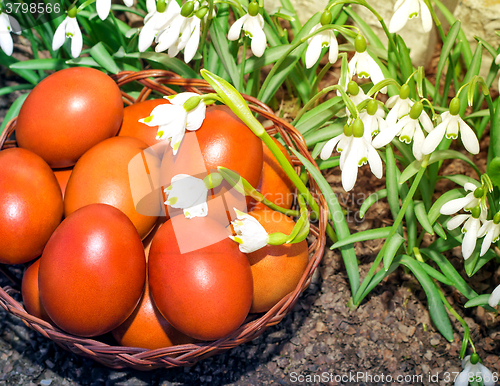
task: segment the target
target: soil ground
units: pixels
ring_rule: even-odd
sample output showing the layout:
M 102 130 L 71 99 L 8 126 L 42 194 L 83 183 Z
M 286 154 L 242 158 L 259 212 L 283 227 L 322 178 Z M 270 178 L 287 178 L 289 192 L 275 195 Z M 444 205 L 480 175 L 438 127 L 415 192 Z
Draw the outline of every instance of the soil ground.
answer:
M 462 367 L 458 355 L 461 346 L 462 328 L 455 318 L 451 317 L 456 332 L 454 343 L 447 342 L 433 327 L 426 306 L 425 294 L 416 280 L 400 268 L 380 284 L 357 309 L 351 310 L 347 306 L 351 293 L 340 254 L 326 247 L 322 264 L 314 275 L 311 285 L 303 294 L 292 312 L 277 325 L 267 330 L 257 339 L 220 355 L 202 361 L 190 368 L 141 372 L 130 370 L 111 370 L 92 361 L 64 351 L 52 342 L 26 327 L 19 319 L 0 309 L 0 385 L 243 385 L 329 384 L 334 385 L 450 385 Z M 362 200 L 385 184 L 383 180 L 376 180 L 366 166 L 361 168 L 356 188 L 348 194 L 341 189 L 339 171 L 327 173 L 327 178 L 342 204 L 349 212 L 351 232 L 388 225 L 392 222 L 386 201 L 381 201 L 372 206 L 362 222 L 356 215 Z M 443 287 L 449 300 L 467 321 L 478 352 L 484 363 L 493 372 L 500 373 L 500 332 L 498 328 L 499 317 L 485 312 L 482 308 L 463 310 L 464 299 L 447 287 Z M 361 278 L 365 275 L 381 245 L 378 240 L 356 244 L 356 250 L 360 265 Z M 500 279 L 495 264 L 491 262 L 474 279 L 471 285 L 482 293 L 489 292 Z M 469 173 L 468 169 L 459 161 L 445 165 L 448 173 Z M 463 267 L 463 260 L 458 248 L 447 256 L 457 268 Z M 0 101 L 0 121 L 13 100 L 11 96 L 1 96 Z M 487 141 L 482 141 L 482 153 L 476 158 L 478 165 L 483 168 Z M 17 80 L 9 74 L 1 74 L 0 87 Z M 441 183 L 440 190 L 444 191 L 450 187 L 448 183 Z M 2 286 L 8 284 L 5 280 L 0 282 Z

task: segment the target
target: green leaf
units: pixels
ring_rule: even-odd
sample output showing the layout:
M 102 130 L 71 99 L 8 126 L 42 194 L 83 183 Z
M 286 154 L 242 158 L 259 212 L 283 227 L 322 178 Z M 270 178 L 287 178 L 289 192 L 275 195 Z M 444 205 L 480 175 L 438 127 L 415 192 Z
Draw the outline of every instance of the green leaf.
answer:
M 102 42 L 99 42 L 90 49 L 90 56 L 102 67 L 107 71 L 113 74 L 117 74 L 120 70 L 113 59 L 104 46 Z
M 396 35 L 397 44 L 399 53 L 399 61 L 400 59 L 399 66 L 403 77 L 403 81 L 407 80 L 413 72 L 413 66 L 411 60 L 409 51 L 403 39 L 400 35 Z M 412 79 L 407 83 L 410 87 L 410 95 L 412 99 L 416 98 L 414 86 L 414 80 Z
M 439 197 L 434 203 L 428 213 L 428 217 L 431 224 L 433 224 L 439 217 L 441 215 L 440 212 L 441 207 L 447 202 L 455 199 L 464 197 L 464 192 L 458 189 L 453 189 L 447 192 L 446 192 Z
M 185 78 L 199 78 L 198 74 L 182 61 L 176 58 L 170 58 L 167 54 L 148 51 L 148 52 L 124 54 L 123 57 L 126 58 L 139 58 L 147 60 L 161 64 L 163 68 L 174 72 L 179 75 L 183 76 Z
M 387 197 L 387 189 L 382 189 L 378 191 L 374 193 L 373 193 L 365 199 L 359 211 L 359 214 L 360 218 L 363 218 L 367 210 L 375 203 L 379 200 Z
M 290 23 L 292 27 L 293 32 L 295 35 L 300 32 L 301 26 L 300 20 L 290 0 L 281 0 L 281 3 L 286 11 L 290 13 L 293 17 L 293 19 Z
M 342 102 L 342 97 L 337 96 L 326 101 L 314 108 L 304 114 L 296 125 L 296 129 L 303 135 L 305 135 L 310 131 L 318 128 L 333 117 L 344 105 Z
M 432 235 L 434 234 L 434 231 L 430 222 L 424 205 L 422 201 L 415 201 L 414 211 L 417 219 L 425 231 Z
M 447 285 L 448 285 L 452 286 L 453 284 L 454 283 L 445 276 L 435 269 L 428 265 L 424 263 L 419 262 L 421 266 L 426 272 L 429 276 Z
M 494 115 L 491 120 L 490 131 L 490 141 L 488 155 L 488 160 L 492 159 L 490 158 L 500 157 L 500 105 L 497 98 L 497 102 L 495 107 L 495 111 Z
M 326 141 L 336 136 L 341 134 L 343 132 L 343 128 L 345 124 L 345 120 L 341 120 L 335 121 L 336 122 L 325 127 L 312 132 L 308 132 L 304 137 L 307 146 L 310 147 L 316 144 L 316 143 Z
M 480 42 L 477 46 L 469 68 L 463 80 L 462 84 L 466 84 L 466 83 L 471 81 L 473 77 L 478 75 L 481 68 L 482 56 L 482 45 Z M 464 89 L 460 95 L 461 107 L 460 114 L 462 117 L 465 113 L 467 106 L 467 94 Z M 467 90 L 471 89 L 471 85 L 466 86 Z M 475 93 L 475 90 L 470 91 Z
M 329 184 L 324 177 L 321 172 L 316 169 L 306 158 L 292 148 L 292 152 L 296 155 L 317 183 L 327 203 L 336 233 L 339 239 L 344 239 L 350 237 L 348 225 L 336 196 L 332 190 Z M 351 291 L 354 295 L 359 287 L 359 274 L 356 254 L 352 245 L 342 247 L 341 252 L 348 276 L 351 288 Z
M 453 150 L 439 150 L 432 153 L 429 160 L 428 165 L 447 159 L 459 159 L 469 164 L 476 172 L 479 176 L 481 174 L 479 170 L 473 161 L 467 156 L 457 151 Z M 421 162 L 415 159 L 402 173 L 399 182 L 401 184 L 405 182 L 410 178 L 417 173 L 421 166 Z
M 18 84 L 18 85 L 3 87 L 4 88 L 0 88 L 0 96 L 3 95 L 5 95 L 15 91 L 22 90 L 32 89 L 35 86 L 31 84 Z
M 348 6 L 343 9 L 353 20 L 357 24 L 365 38 L 366 38 L 369 44 L 373 46 L 381 49 L 387 51 L 385 46 L 374 32 L 372 28 L 353 10 L 351 6 Z
M 461 244 L 458 240 L 453 237 L 446 238 L 448 239 L 440 238 L 437 239 L 428 247 L 440 253 L 447 251 Z
M 468 308 L 480 306 L 485 307 L 485 306 L 489 306 L 488 303 L 490 296 L 490 294 L 482 294 L 484 295 L 479 295 L 474 298 L 470 299 L 469 301 L 465 303 L 464 308 Z
M 423 66 L 419 66 L 418 68 L 417 77 L 417 91 L 420 98 L 423 98 L 424 96 L 423 92 L 423 88 L 425 76 L 425 70 Z
M 487 173 L 491 180 L 494 185 L 500 188 L 500 156 L 497 156 L 490 161 L 487 168 Z
M 441 75 L 445 65 L 454 46 L 461 27 L 461 22 L 456 20 L 453 24 L 448 33 L 441 49 L 440 55 L 436 72 L 436 79 L 441 79 Z
M 17 116 L 18 116 L 20 110 L 22 105 L 29 94 L 30 93 L 26 93 L 21 95 L 16 99 L 7 112 L 0 126 L 0 133 L 1 135 L 9 121 Z
M 37 73 L 31 70 L 24 70 L 14 69 L 10 67 L 12 65 L 16 63 L 21 63 L 14 58 L 10 56 L 7 56 L 0 48 L 0 62 L 4 66 L 8 66 L 12 71 L 20 76 L 28 82 L 34 85 L 38 84 L 40 78 Z
M 340 162 L 340 156 L 334 156 L 336 157 L 332 157 L 326 160 L 319 160 L 317 163 L 320 170 L 324 170 L 333 168 L 339 166 Z
M 308 46 L 305 41 L 289 54 L 268 82 L 267 77 L 266 79 L 267 86 L 260 89 L 257 99 L 265 103 L 269 103 L 269 102 L 283 83 L 295 66 Z M 310 18 L 293 40 L 291 44 L 293 45 L 300 42 L 303 38 L 309 34 L 312 27 L 319 22 L 321 14 L 319 12 Z
M 496 254 L 490 249 L 482 256 L 480 256 L 473 271 L 471 276 L 475 275 L 483 266 L 491 260 L 496 257 Z
M 35 59 L 14 63 L 8 67 L 12 69 L 25 70 L 58 70 L 66 68 L 69 68 L 64 59 L 59 59 L 52 58 L 48 59 Z
M 384 227 L 380 228 L 371 229 L 355 233 L 350 235 L 346 237 L 339 237 L 339 241 L 332 245 L 330 249 L 334 249 L 338 248 L 352 244 L 356 242 L 371 240 L 385 238 L 389 236 L 392 227 Z
M 308 81 L 307 77 L 302 66 L 295 66 L 290 73 L 289 78 L 291 82 L 296 89 L 304 105 L 309 101 L 309 96 L 311 93 L 311 86 Z
M 475 271 L 475 268 L 478 262 L 479 258 L 479 247 L 476 242 L 476 246 L 474 251 L 470 257 L 464 261 L 464 267 L 466 274 L 470 277 L 472 277 Z
M 477 180 L 465 175 L 449 175 L 445 176 L 439 177 L 450 180 L 463 187 L 466 183 L 471 183 L 477 187 L 480 187 L 481 185 Z
M 399 202 L 399 189 L 397 177 L 397 168 L 394 157 L 392 146 L 388 145 L 386 149 L 386 183 L 388 195 L 388 200 L 391 212 L 393 219 L 396 219 L 400 209 Z
M 370 282 L 361 296 L 360 299 L 362 299 L 366 297 L 382 280 L 396 270 L 400 263 L 401 255 L 399 255 L 394 259 L 392 264 L 391 265 L 388 270 L 382 269 L 377 272 L 370 281 Z
M 72 60 L 67 60 L 66 63 L 72 65 L 76 65 L 90 67 L 100 67 L 100 65 L 91 57 L 78 57 L 80 58 L 70 59 Z
M 390 267 L 397 252 L 405 240 L 400 234 L 396 233 L 391 238 L 386 241 L 387 245 L 384 254 L 383 258 L 383 262 L 384 270 L 388 271 Z
M 218 56 L 222 63 L 225 69 L 229 75 L 234 86 L 239 87 L 240 83 L 240 73 L 234 58 L 231 54 L 228 43 L 227 37 L 223 30 L 223 26 L 221 25 L 221 21 L 217 18 L 213 18 L 210 27 L 210 32 L 211 40 L 217 52 Z M 243 89 L 238 91 L 243 92 Z
M 447 237 L 446 233 L 440 224 L 436 222 L 437 223 L 434 223 L 432 227 L 435 233 L 441 238 L 445 240 L 447 239 Z
M 425 292 L 428 300 L 428 306 L 430 315 L 433 322 L 436 327 L 445 338 L 451 343 L 454 339 L 453 329 L 444 305 L 439 295 L 437 287 L 427 273 L 421 266 L 419 262 L 405 255 L 403 255 L 401 259 L 401 263 L 411 270 L 421 285 Z
M 245 68 L 244 73 L 247 74 L 251 73 L 267 65 L 274 63 L 284 55 L 290 47 L 290 44 L 267 48 L 261 58 L 253 56 L 245 60 Z
M 428 257 L 437 264 L 443 274 L 450 280 L 458 291 L 464 296 L 468 299 L 472 299 L 478 295 L 467 283 L 458 272 L 447 258 L 441 254 L 429 248 L 421 249 L 420 248 L 420 252 Z

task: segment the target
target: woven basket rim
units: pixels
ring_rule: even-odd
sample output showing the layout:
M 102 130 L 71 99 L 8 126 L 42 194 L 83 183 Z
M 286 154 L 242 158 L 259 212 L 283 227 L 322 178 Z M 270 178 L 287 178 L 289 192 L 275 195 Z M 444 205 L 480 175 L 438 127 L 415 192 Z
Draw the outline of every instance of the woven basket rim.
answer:
M 131 368 L 138 370 L 151 370 L 157 368 L 169 368 L 194 365 L 198 361 L 255 339 L 264 332 L 266 328 L 277 324 L 290 312 L 301 294 L 309 285 L 312 275 L 321 261 L 326 243 L 326 225 L 328 217 L 328 206 L 315 181 L 308 174 L 310 190 L 320 209 L 317 225 L 311 224 L 311 234 L 315 239 L 309 246 L 310 260 L 295 290 L 285 297 L 269 311 L 264 314 L 251 314 L 240 328 L 224 338 L 214 341 L 168 347 L 154 350 L 106 344 L 95 339 L 78 337 L 65 332 L 47 322 L 28 314 L 22 305 L 10 296 L 11 286 L 0 287 L 0 306 L 10 313 L 20 318 L 26 325 L 54 342 L 64 349 L 81 356 L 89 358 L 114 369 Z M 129 105 L 146 100 L 154 91 L 164 95 L 171 95 L 176 93 L 170 86 L 182 87 L 186 91 L 200 93 L 215 92 L 205 80 L 184 78 L 170 71 L 160 70 L 144 70 L 139 72 L 125 71 L 112 76 L 119 88 L 134 81 L 143 86 L 136 99 L 122 90 L 123 103 Z M 251 110 L 268 119 L 274 125 L 267 128 L 268 133 L 279 133 L 287 145 L 296 149 L 303 155 L 317 168 L 316 163 L 309 153 L 303 137 L 290 123 L 275 115 L 271 108 L 251 96 L 243 95 Z M 17 146 L 14 140 L 6 141 L 14 133 L 17 118 L 13 118 L 0 136 L 0 150 Z M 292 162 L 298 172 L 301 164 L 297 157 L 292 155 Z M 0 266 L 0 272 L 8 277 L 7 271 Z

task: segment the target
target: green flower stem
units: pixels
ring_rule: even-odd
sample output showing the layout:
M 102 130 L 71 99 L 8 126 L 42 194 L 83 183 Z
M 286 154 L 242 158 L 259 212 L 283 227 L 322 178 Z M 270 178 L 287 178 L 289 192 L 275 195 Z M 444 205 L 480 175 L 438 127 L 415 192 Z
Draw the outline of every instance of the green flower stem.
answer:
M 242 59 L 240 65 L 240 72 L 241 72 L 240 76 L 240 80 L 239 89 L 242 93 L 245 88 L 244 87 L 245 66 L 246 56 L 248 44 L 248 37 L 244 34 L 243 38 Z
M 292 123 L 292 125 L 296 125 L 297 123 L 303 115 L 305 113 L 313 106 L 318 99 L 332 91 L 336 90 L 340 92 L 345 103 L 351 114 L 354 118 L 358 118 L 358 111 L 354 104 L 351 100 L 347 95 L 341 86 L 337 85 L 333 85 L 325 88 L 311 98 L 304 106 L 299 112 Z
M 311 90 L 310 98 L 312 98 L 314 95 L 319 89 L 319 84 L 320 82 L 326 74 L 332 65 L 329 61 L 321 70 L 316 79 Z
M 121 33 L 117 33 L 120 42 L 121 48 L 122 46 L 126 53 L 127 52 L 126 47 L 127 49 L 127 44 L 126 44 L 122 34 Z M 115 27 L 118 32 L 119 30 L 119 29 L 116 17 L 112 11 L 110 11 L 110 14 L 113 21 Z
M 439 287 L 437 287 L 439 295 L 441 299 L 446 307 L 455 317 L 461 324 L 464 329 L 464 333 L 463 338 L 461 349 L 459 357 L 462 359 L 464 358 L 468 343 L 470 343 L 473 350 L 475 354 L 476 350 L 472 341 L 470 338 L 470 333 L 468 325 L 454 309 L 449 303 Z
M 321 27 L 317 30 L 307 35 L 289 47 L 289 48 L 282 56 L 274 65 L 265 80 L 262 86 L 261 85 L 261 90 L 265 90 L 272 78 L 275 74 L 281 65 L 293 51 L 301 45 L 305 43 L 310 38 L 326 30 L 335 30 L 349 36 L 354 37 L 357 35 L 355 32 L 351 31 L 347 28 L 341 26 L 333 25 L 329 24 Z
M 420 169 L 415 178 L 399 212 L 391 228 L 391 230 L 387 238 L 388 240 L 396 233 L 410 203 L 413 199 L 413 197 L 418 187 L 419 183 L 425 172 L 427 167 L 430 156 L 426 155 L 423 160 Z M 356 292 L 354 296 L 354 303 L 357 307 L 361 302 L 363 293 L 372 279 L 379 265 L 383 258 L 387 243 L 387 240 L 378 254 L 369 271 L 358 290 Z
M 214 3 L 212 4 L 227 4 L 237 9 L 239 13 L 239 17 L 236 17 L 236 19 L 245 15 L 246 13 L 242 6 L 241 5 L 238 1 L 224 0 L 214 0 L 216 1 L 210 0 Z M 211 18 L 210 15 L 209 18 Z
M 315 214 L 310 214 L 313 218 L 317 216 L 319 211 L 319 207 L 311 194 L 299 176 L 295 172 L 293 167 L 274 141 L 272 139 L 261 124 L 255 117 L 250 110 L 247 103 L 231 84 L 217 75 L 211 73 L 204 68 L 200 71 L 203 78 L 208 81 L 225 103 L 252 131 L 256 136 L 260 138 L 273 154 L 282 168 L 301 194 L 305 196 L 307 203 Z
M 209 8 L 207 15 L 207 18 L 206 22 L 204 22 L 200 46 L 199 51 L 202 52 L 205 47 L 205 46 L 207 39 L 208 33 L 212 18 L 213 18 L 214 0 L 208 0 Z
M 82 4 L 77 8 L 77 12 L 80 12 L 81 11 L 89 5 L 94 3 L 95 2 L 97 1 L 95 0 L 88 0 Z

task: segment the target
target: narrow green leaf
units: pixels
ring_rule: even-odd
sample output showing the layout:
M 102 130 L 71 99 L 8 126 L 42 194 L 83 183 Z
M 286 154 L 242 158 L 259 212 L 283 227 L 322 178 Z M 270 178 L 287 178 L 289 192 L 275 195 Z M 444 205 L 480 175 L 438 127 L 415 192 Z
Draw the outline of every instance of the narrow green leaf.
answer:
M 370 282 L 363 293 L 360 298 L 362 299 L 366 297 L 384 278 L 388 276 L 397 269 L 397 268 L 400 264 L 400 260 L 401 256 L 397 256 L 393 261 L 391 265 L 388 270 L 382 269 L 377 272 L 370 281 Z
M 471 276 L 475 275 L 483 266 L 491 260 L 496 257 L 496 254 L 490 249 L 482 256 L 480 256 L 473 271 Z
M 500 157 L 500 106 L 499 99 L 497 99 L 494 115 L 491 120 L 490 131 L 490 142 L 488 152 L 488 161 L 496 157 Z
M 174 72 L 186 78 L 199 78 L 199 75 L 186 64 L 182 61 L 176 58 L 170 58 L 167 54 L 148 51 L 140 53 L 139 52 L 127 54 L 123 55 L 124 58 L 139 58 L 147 60 L 161 64 L 163 68 Z
M 5 95 L 15 91 L 31 89 L 35 86 L 31 84 L 18 84 L 18 85 L 3 87 L 4 88 L 0 88 L 0 96 L 3 95 Z
M 320 127 L 326 122 L 332 118 L 344 105 L 342 102 L 342 97 L 337 96 L 326 101 L 314 108 L 304 114 L 295 127 L 302 135 L 306 135 L 310 131 Z
M 38 84 L 40 78 L 35 71 L 31 70 L 24 70 L 14 69 L 9 66 L 20 62 L 11 56 L 7 56 L 0 48 L 0 62 L 4 66 L 8 66 L 12 71 L 20 76 L 28 82 L 34 85 Z
M 487 169 L 487 173 L 491 180 L 494 185 L 500 188 L 500 157 L 496 156 L 498 157 L 493 158 L 488 164 Z
M 351 6 L 348 6 L 343 9 L 354 21 L 356 23 L 367 40 L 369 44 L 373 46 L 381 49 L 386 50 L 385 46 L 374 32 L 372 28 L 353 10 Z
M 435 233 L 441 238 L 445 240 L 447 239 L 447 237 L 446 233 L 442 227 L 439 223 L 435 222 L 432 227 Z
M 453 284 L 454 283 L 445 276 L 435 269 L 428 265 L 424 263 L 419 262 L 421 266 L 426 272 L 429 276 L 447 285 L 448 285 L 452 286 Z
M 476 35 L 474 35 L 474 39 L 475 39 L 483 45 L 484 47 L 490 54 L 493 58 L 494 59 L 496 58 L 497 54 L 496 50 L 492 45 L 482 38 Z
M 442 253 L 448 251 L 453 248 L 460 245 L 461 243 L 453 237 L 446 238 L 448 239 L 440 238 L 436 239 L 429 247 L 429 249 L 432 249 L 440 253 Z
M 8 67 L 12 69 L 25 70 L 58 70 L 70 67 L 66 64 L 64 59 L 48 58 L 50 59 L 35 59 L 14 63 Z
M 481 68 L 482 56 L 482 45 L 480 42 L 477 46 L 469 68 L 463 80 L 462 84 L 465 84 L 473 79 L 473 77 L 478 75 Z M 464 90 L 460 95 L 461 106 L 460 115 L 464 116 L 466 109 L 468 105 L 467 100 L 467 94 Z M 466 90 L 470 89 L 472 85 L 468 85 Z M 471 90 L 471 93 L 473 93 L 477 90 Z
M 425 70 L 423 66 L 419 66 L 418 68 L 417 77 L 417 91 L 420 98 L 422 98 L 424 97 L 424 93 L 423 91 L 425 75 Z
M 420 248 L 420 252 L 428 257 L 437 264 L 442 273 L 450 280 L 458 291 L 464 296 L 468 299 L 472 299 L 478 295 L 467 283 L 458 272 L 447 258 L 441 254 L 429 248 L 421 249 Z
M 335 194 L 321 172 L 316 169 L 307 159 L 298 152 L 291 148 L 292 151 L 299 159 L 317 183 L 327 203 L 337 236 L 340 240 L 350 237 L 350 233 L 347 222 L 343 214 L 342 209 Z M 359 274 L 356 254 L 352 245 L 342 247 L 341 252 L 349 280 L 352 294 L 356 293 L 359 287 Z
M 231 79 L 232 83 L 235 87 L 239 87 L 240 83 L 240 73 L 234 59 L 229 49 L 228 40 L 226 35 L 223 31 L 223 26 L 222 28 L 221 21 L 217 18 L 213 18 L 210 27 L 210 32 L 211 40 L 224 67 Z M 238 91 L 243 92 L 243 89 Z
M 290 80 L 292 84 L 296 89 L 304 105 L 309 101 L 309 96 L 311 93 L 311 86 L 308 81 L 307 77 L 302 66 L 295 66 L 289 74 Z
M 481 185 L 477 180 L 465 175 L 449 175 L 445 176 L 439 177 L 450 180 L 463 187 L 466 183 L 471 183 L 475 185 L 476 187 L 480 187 Z
M 436 73 L 436 79 L 441 79 L 441 75 L 445 65 L 454 46 L 456 40 L 461 28 L 461 21 L 455 21 L 451 27 L 442 46 L 438 63 Z
M 247 74 L 251 73 L 267 65 L 274 63 L 284 55 L 290 47 L 290 44 L 267 48 L 261 58 L 254 56 L 246 59 L 244 73 Z
M 335 123 L 331 124 L 326 127 L 319 129 L 315 131 L 309 131 L 304 137 L 305 142 L 308 147 L 314 146 L 318 142 L 326 141 L 339 135 L 343 132 L 343 128 L 345 124 L 345 120 L 342 119 L 335 122 Z
M 293 15 L 293 19 L 290 23 L 292 27 L 293 33 L 296 35 L 300 30 L 302 26 L 300 22 L 299 18 L 290 0 L 281 0 L 281 4 L 283 5 L 284 9 L 291 13 Z
M 387 245 L 384 254 L 383 258 L 383 262 L 384 270 L 388 270 L 391 265 L 396 254 L 399 249 L 405 240 L 400 234 L 396 233 L 391 238 L 386 241 Z
M 433 322 L 436 327 L 445 338 L 451 343 L 454 339 L 453 329 L 444 305 L 439 295 L 437 287 L 427 273 L 421 266 L 418 261 L 417 261 L 405 255 L 401 259 L 401 263 L 411 270 L 421 285 L 425 292 L 428 300 L 428 306 L 430 315 Z
M 400 59 L 399 66 L 403 77 L 403 81 L 407 80 L 413 72 L 413 67 L 409 51 L 403 39 L 400 35 L 396 35 L 396 39 L 399 53 L 399 61 Z M 412 99 L 415 99 L 416 97 L 414 86 L 414 80 L 412 79 L 407 83 L 410 87 L 410 95 Z
M 352 244 L 356 242 L 371 240 L 385 238 L 389 236 L 392 227 L 384 227 L 380 228 L 371 229 L 355 233 L 350 235 L 346 237 L 339 237 L 339 241 L 332 245 L 330 249 L 334 249 L 338 248 Z
M 7 112 L 0 126 L 0 134 L 3 132 L 6 126 L 9 121 L 17 116 L 18 116 L 20 110 L 22 105 L 29 94 L 30 93 L 26 93 L 21 95 L 16 99 Z
M 482 294 L 484 295 L 479 295 L 474 298 L 470 299 L 469 301 L 465 303 L 464 308 L 468 308 L 480 306 L 484 307 L 489 305 L 488 304 L 490 294 Z
M 107 71 L 113 74 L 117 74 L 120 70 L 111 56 L 104 46 L 102 42 L 99 42 L 90 49 L 90 56 L 102 67 Z
M 416 217 L 418 221 L 421 225 L 425 231 L 432 235 L 434 234 L 434 231 L 430 222 L 424 205 L 422 201 L 415 201 L 415 205 L 414 209 Z
M 375 203 L 379 200 L 387 197 L 387 189 L 382 189 L 378 191 L 374 193 L 373 193 L 365 199 L 359 211 L 359 214 L 360 218 L 363 218 L 368 209 Z
M 80 58 L 70 59 L 72 60 L 67 60 L 66 63 L 72 65 L 76 65 L 90 67 L 100 67 L 99 63 L 98 63 L 91 57 L 78 57 Z
M 393 219 L 396 219 L 400 209 L 399 202 L 399 189 L 397 177 L 397 168 L 394 157 L 392 146 L 388 145 L 386 149 L 386 183 L 388 195 L 388 201 Z
M 464 267 L 466 274 L 470 277 L 472 277 L 476 266 L 479 259 L 479 249 L 477 243 L 474 251 L 470 257 L 464 261 Z
M 428 217 L 431 224 L 433 224 L 439 217 L 441 215 L 440 212 L 441 207 L 447 202 L 454 199 L 461 198 L 464 196 L 463 191 L 457 189 L 453 189 L 447 192 L 446 192 L 439 197 L 434 203 L 428 213 Z

